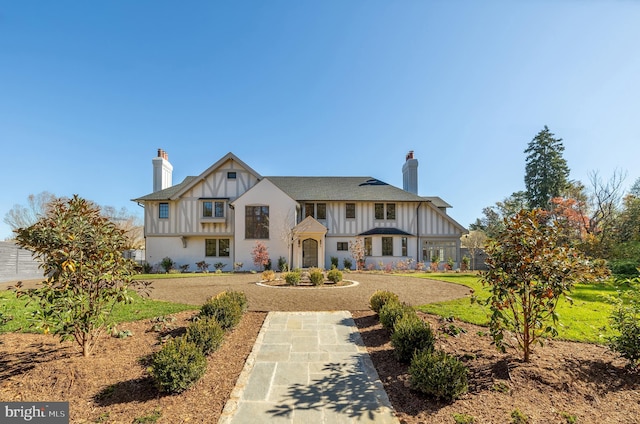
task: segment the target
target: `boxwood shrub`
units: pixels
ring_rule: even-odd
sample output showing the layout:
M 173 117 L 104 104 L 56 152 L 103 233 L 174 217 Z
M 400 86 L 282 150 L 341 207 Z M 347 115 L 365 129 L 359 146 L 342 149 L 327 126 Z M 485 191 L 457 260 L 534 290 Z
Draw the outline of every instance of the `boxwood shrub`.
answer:
M 174 394 L 181 393 L 190 387 L 196 382 L 205 374 L 207 366 L 207 359 L 198 346 L 191 342 L 187 341 L 185 337 L 179 337 L 167 341 L 162 348 L 152 356 L 149 372 L 155 381 L 159 389 L 164 392 Z
M 394 355 L 398 361 L 406 363 L 410 362 L 415 352 L 424 350 L 429 351 L 433 351 L 435 344 L 435 336 L 429 324 L 414 314 L 405 314 L 395 322 L 393 334 L 391 336 L 391 344 L 394 349 Z
M 192 322 L 187 328 L 185 336 L 186 340 L 193 343 L 200 348 L 205 356 L 217 350 L 221 345 L 224 339 L 224 331 L 218 322 L 214 318 L 205 318 Z
M 214 318 L 225 331 L 235 327 L 239 322 L 242 316 L 242 307 L 237 300 L 229 296 L 223 296 L 210 299 L 203 305 L 202 304 L 200 315 L 202 317 Z
M 393 332 L 396 321 L 405 315 L 416 315 L 415 310 L 410 306 L 404 303 L 401 303 L 397 301 L 392 301 L 384 304 L 379 313 L 379 319 L 382 326 L 389 330 Z
M 468 370 L 466 366 L 456 358 L 442 351 L 431 352 L 427 350 L 423 350 L 415 353 L 411 361 L 409 369 L 411 388 L 439 399 L 450 401 L 459 397 L 468 391 Z
M 394 293 L 389 291 L 377 290 L 370 298 L 369 303 L 372 310 L 379 314 L 380 310 L 387 302 L 392 301 L 399 302 L 398 296 Z

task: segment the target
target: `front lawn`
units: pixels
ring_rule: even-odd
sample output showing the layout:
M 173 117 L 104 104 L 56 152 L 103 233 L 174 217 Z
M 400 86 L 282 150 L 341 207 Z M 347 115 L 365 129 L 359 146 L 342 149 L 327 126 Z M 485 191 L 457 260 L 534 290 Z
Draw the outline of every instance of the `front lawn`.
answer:
M 612 310 L 612 305 L 605 300 L 606 296 L 616 296 L 616 289 L 610 280 L 604 283 L 582 284 L 575 285 L 572 292 L 573 304 L 565 299 L 560 300 L 557 310 L 560 320 L 558 327 L 559 334 L 558 338 L 566 340 L 605 344 L 607 336 L 611 335 L 608 321 Z M 488 309 L 476 304 L 471 304 L 469 297 L 450 301 L 431 304 L 421 305 L 417 309 L 421 311 L 447 317 L 452 316 L 462 321 L 484 326 L 488 325 Z M 436 273 L 411 274 L 415 277 L 445 281 L 464 285 L 474 290 L 479 300 L 487 299 L 489 294 L 479 281 L 479 277 L 474 274 Z
M 113 323 L 128 322 L 134 321 L 172 314 L 182 311 L 195 309 L 194 305 L 181 304 L 162 301 L 152 300 L 143 296 L 133 293 L 133 302 L 129 304 L 117 304 L 112 314 Z M 16 298 L 15 292 L 8 290 L 0 292 L 0 311 L 3 315 L 7 315 L 13 318 L 0 327 L 0 333 L 16 331 L 31 332 L 39 332 L 31 326 L 30 317 L 35 308 L 34 304 L 28 304 L 29 297 Z

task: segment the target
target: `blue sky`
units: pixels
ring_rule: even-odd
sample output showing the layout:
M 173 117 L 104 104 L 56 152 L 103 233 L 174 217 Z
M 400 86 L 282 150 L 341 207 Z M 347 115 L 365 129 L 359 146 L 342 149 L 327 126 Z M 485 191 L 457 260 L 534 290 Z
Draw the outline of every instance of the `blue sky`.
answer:
M 261 1 L 0 1 L 0 182 L 0 218 L 15 204 L 26 204 L 27 195 L 48 191 L 60 196 L 77 194 L 101 204 L 141 211 L 131 200 L 152 191 L 152 159 L 159 147 L 167 151 L 174 168 L 174 183 L 201 172 L 230 150 L 262 175 L 368 175 L 402 187 L 401 168 L 410 149 L 419 161 L 419 195 L 439 196 L 451 204 L 450 215 L 465 227 L 481 215 L 482 208 L 524 188 L 525 147 L 544 125 L 563 140 L 572 178 L 587 183 L 589 173 L 597 170 L 605 179 L 617 169 L 627 171 L 627 187 L 639 177 L 640 137 L 640 1 L 390 1 L 368 0 L 312 1 L 285 0 Z M 0 222 L 0 240 L 11 235 L 9 228 Z

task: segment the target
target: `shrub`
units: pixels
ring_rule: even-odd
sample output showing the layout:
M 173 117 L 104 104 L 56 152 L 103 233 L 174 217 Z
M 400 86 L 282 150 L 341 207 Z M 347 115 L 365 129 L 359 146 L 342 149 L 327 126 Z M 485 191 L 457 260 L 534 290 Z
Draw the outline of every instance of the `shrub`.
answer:
M 180 265 L 180 272 L 185 273 L 187 273 L 189 269 L 190 264 L 182 264 L 184 265 Z
M 315 268 L 310 270 L 309 274 L 309 278 L 311 282 L 314 286 L 319 286 L 324 284 L 324 275 L 321 270 Z
M 626 292 L 620 290 L 616 305 L 610 317 L 612 329 L 617 333 L 609 338 L 609 346 L 613 351 L 617 352 L 628 361 L 629 367 L 634 368 L 640 366 L 640 276 L 632 279 L 627 279 L 621 283 L 630 287 Z
M 175 262 L 169 257 L 164 257 L 160 263 L 160 265 L 165 271 L 165 273 L 169 273 L 170 270 L 174 269 L 175 265 Z
M 217 262 L 213 264 L 216 271 L 222 271 L 222 270 L 226 265 L 225 263 L 221 262 Z
M 339 264 L 339 258 L 337 257 L 331 256 L 330 259 L 331 267 L 334 268 L 338 268 Z
M 388 302 L 391 301 L 399 302 L 399 298 L 395 293 L 388 291 L 377 290 L 370 298 L 369 302 L 371 309 L 377 313 L 379 313 L 381 308 Z
M 204 261 L 200 261 L 196 263 L 198 270 L 204 273 L 207 273 L 210 265 Z
M 424 350 L 415 353 L 413 357 L 409 368 L 410 380 L 410 384 L 413 389 L 440 399 L 447 400 L 453 400 L 459 397 L 468 391 L 468 380 L 467 382 L 468 369 L 456 358 L 442 351 L 431 352 Z
M 394 327 L 394 331 L 391 337 L 391 344 L 394 349 L 394 354 L 397 360 L 401 362 L 410 362 L 415 352 L 424 350 L 433 351 L 435 344 L 435 336 L 429 324 L 416 315 L 410 314 L 406 314 L 396 321 Z
M 344 258 L 343 261 L 343 266 L 345 270 L 351 270 L 352 266 L 352 262 L 351 259 L 348 258 Z
M 243 312 L 247 310 L 248 305 L 248 301 L 245 293 L 240 291 L 231 290 L 229 291 L 225 291 L 218 294 L 215 298 L 227 298 L 239 304 Z
M 343 275 L 341 271 L 336 268 L 334 268 L 327 272 L 327 279 L 335 283 L 342 281 L 343 277 Z
M 202 352 L 205 356 L 217 350 L 222 344 L 224 336 L 224 331 L 217 321 L 211 318 L 206 318 L 192 322 L 187 328 L 185 337 L 187 341 L 195 344 Z
M 262 272 L 262 280 L 265 281 L 271 281 L 275 280 L 275 272 L 271 270 L 266 270 Z
M 400 303 L 396 301 L 392 301 L 386 303 L 380 310 L 379 315 L 380 323 L 387 329 L 393 332 L 395 324 L 399 319 L 405 315 L 415 315 L 416 313 L 414 309 L 408 305 L 404 303 Z
M 474 417 L 470 415 L 463 413 L 454 413 L 453 416 L 455 424 L 473 424 L 476 422 Z
M 301 278 L 301 273 L 298 271 L 292 271 L 285 274 L 285 280 L 288 285 L 292 285 L 295 286 L 299 285 Z
M 617 276 L 624 277 L 634 277 L 639 275 L 638 267 L 640 264 L 635 261 L 631 260 L 616 260 L 608 262 L 608 266 L 613 274 Z
M 208 300 L 201 308 L 200 316 L 212 318 L 216 320 L 225 331 L 236 326 L 239 322 L 242 316 L 242 306 L 235 300 L 228 296 L 223 296 L 214 298 Z
M 280 256 L 278 260 L 278 268 L 280 272 L 287 272 L 289 268 L 286 258 L 282 256 Z
M 204 375 L 206 371 L 207 363 L 205 356 L 199 348 L 193 343 L 189 342 L 183 337 L 171 339 L 165 343 L 161 350 L 155 353 L 152 357 L 149 373 L 153 378 L 161 391 L 169 393 L 180 393 L 186 390 Z
M 143 273 L 148 274 L 150 274 L 153 268 L 153 266 L 147 262 L 146 262 L 142 264 L 142 267 Z

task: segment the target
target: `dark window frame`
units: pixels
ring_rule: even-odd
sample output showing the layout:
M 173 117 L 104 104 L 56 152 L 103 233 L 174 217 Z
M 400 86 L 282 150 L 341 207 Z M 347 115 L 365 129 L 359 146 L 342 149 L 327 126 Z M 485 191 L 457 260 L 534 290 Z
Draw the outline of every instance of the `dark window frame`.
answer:
M 269 206 L 262 205 L 252 206 L 245 206 L 245 239 L 269 239 Z
M 356 217 L 356 204 L 354 203 L 346 203 L 345 208 L 345 215 L 346 219 L 355 219 Z
M 393 237 L 382 237 L 382 256 L 393 256 Z
M 167 202 L 162 202 L 160 203 L 159 204 L 158 215 L 159 219 L 169 219 L 169 203 Z

